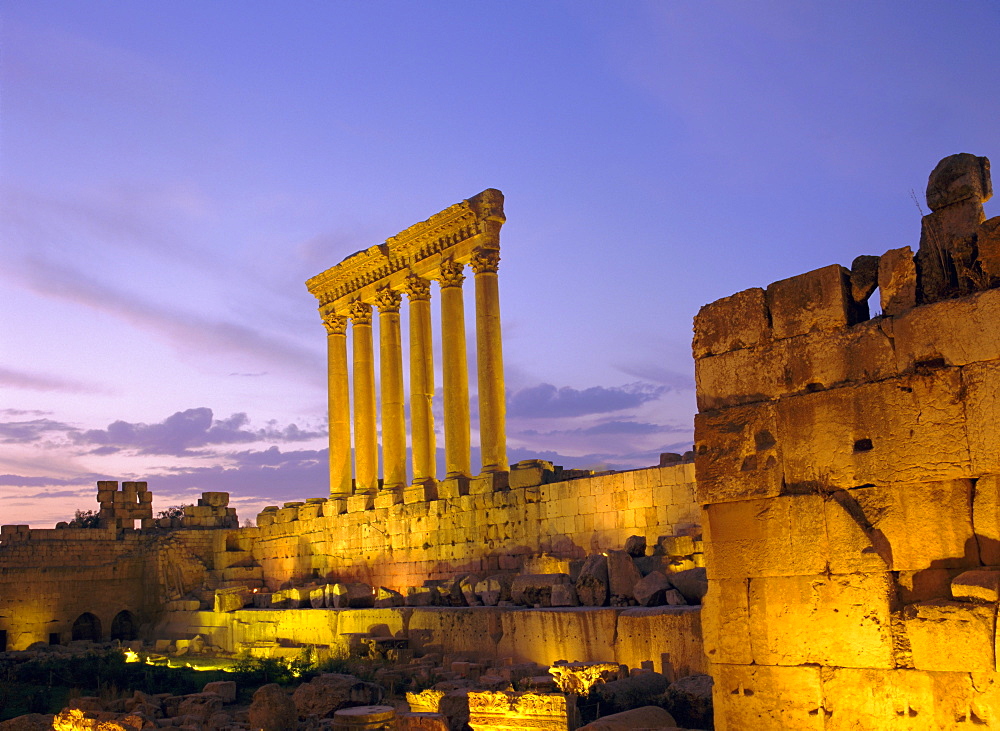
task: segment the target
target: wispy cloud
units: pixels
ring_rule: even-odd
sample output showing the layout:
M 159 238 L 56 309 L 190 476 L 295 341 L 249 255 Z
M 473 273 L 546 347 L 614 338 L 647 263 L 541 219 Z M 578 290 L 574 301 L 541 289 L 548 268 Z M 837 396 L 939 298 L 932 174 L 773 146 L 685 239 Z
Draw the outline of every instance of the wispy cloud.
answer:
M 0 367 L 0 386 L 29 390 L 49 392 L 53 391 L 71 393 L 101 393 L 107 391 L 98 386 L 47 374 L 25 371 L 21 371 L 8 368 Z M 4 410 L 5 413 L 10 410 Z
M 573 417 L 614 412 L 633 408 L 657 399 L 668 389 L 664 386 L 656 386 L 638 383 L 617 387 L 596 386 L 581 390 L 568 387 L 558 388 L 551 384 L 543 383 L 511 393 L 508 398 L 508 414 L 513 417 L 536 418 Z
M 300 346 L 289 340 L 234 322 L 205 318 L 195 314 L 161 306 L 94 279 L 78 269 L 29 255 L 17 263 L 19 270 L 7 275 L 39 294 L 62 299 L 113 315 L 165 341 L 183 355 L 203 357 L 208 354 L 221 360 L 268 364 L 320 383 L 323 371 L 321 354 Z
M 55 433 L 67 434 L 77 431 L 74 426 L 48 419 L 34 419 L 36 420 L 4 422 L 0 423 L 0 443 L 11 444 L 25 444 L 39 441 Z
M 190 450 L 211 445 L 273 441 L 288 442 L 305 441 L 323 436 L 322 432 L 304 430 L 293 424 L 280 428 L 273 422 L 262 428 L 251 428 L 247 413 L 238 413 L 224 419 L 215 419 L 211 408 L 201 407 L 177 412 L 156 424 L 134 423 L 121 420 L 113 422 L 105 429 L 91 429 L 75 435 L 76 443 L 88 445 L 99 445 L 91 454 L 105 455 L 122 450 L 135 450 L 140 454 L 157 454 L 179 456 L 190 456 L 195 453 Z

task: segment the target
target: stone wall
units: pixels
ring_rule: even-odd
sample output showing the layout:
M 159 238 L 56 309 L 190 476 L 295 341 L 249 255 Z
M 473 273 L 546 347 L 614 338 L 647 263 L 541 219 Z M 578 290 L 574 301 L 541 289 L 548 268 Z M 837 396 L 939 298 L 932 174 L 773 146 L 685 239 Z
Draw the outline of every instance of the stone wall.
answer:
M 859 287 L 863 268 L 832 266 L 707 304 L 696 318 L 694 343 L 699 410 L 696 420 L 697 499 L 704 507 L 705 555 L 710 587 L 703 613 L 705 647 L 715 681 L 716 729 L 1000 728 L 1000 676 L 995 665 L 997 594 L 1000 578 L 1000 290 L 991 289 L 916 307 L 923 298 L 910 251 L 895 250 L 866 265 L 874 280 Z M 878 283 L 885 315 L 869 320 L 864 300 Z
M 630 535 L 644 535 L 651 546 L 656 544 L 658 536 L 698 531 L 700 513 L 694 501 L 694 465 L 690 463 L 584 477 L 558 482 L 408 503 L 383 503 L 360 494 L 347 501 L 318 499 L 265 511 L 258 518 L 259 528 L 241 530 L 271 590 L 286 582 L 305 583 L 314 578 L 363 582 L 396 589 L 421 585 L 425 580 L 451 578 L 460 572 L 485 573 L 520 570 L 528 560 L 545 553 L 558 559 L 576 559 L 608 549 L 620 549 Z

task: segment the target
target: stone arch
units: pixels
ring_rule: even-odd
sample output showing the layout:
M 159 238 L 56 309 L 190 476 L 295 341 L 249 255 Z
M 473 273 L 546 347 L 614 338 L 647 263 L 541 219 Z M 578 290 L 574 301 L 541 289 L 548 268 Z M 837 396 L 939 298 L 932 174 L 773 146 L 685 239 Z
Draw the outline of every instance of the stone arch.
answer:
M 122 610 L 113 618 L 111 626 L 111 640 L 118 640 L 129 641 L 137 639 L 137 624 L 134 614 L 128 610 Z
M 89 612 L 83 612 L 74 622 L 72 626 L 72 640 L 89 640 L 97 642 L 101 640 L 103 636 L 101 622 L 97 616 Z

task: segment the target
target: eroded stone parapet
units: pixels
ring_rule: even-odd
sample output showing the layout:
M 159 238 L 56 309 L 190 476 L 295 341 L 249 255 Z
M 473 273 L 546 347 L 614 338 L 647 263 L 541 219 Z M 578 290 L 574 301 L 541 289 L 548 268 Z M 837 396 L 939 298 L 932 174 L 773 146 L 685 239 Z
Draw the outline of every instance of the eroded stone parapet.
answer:
M 894 334 L 897 365 L 900 372 L 911 371 L 917 367 L 936 366 L 961 366 L 974 363 L 1000 360 L 1000 289 L 991 289 L 958 299 L 952 299 L 925 305 L 894 318 Z
M 694 321 L 693 353 L 696 359 L 753 346 L 771 339 L 771 328 L 764 289 L 752 288 L 721 299 L 702 307 Z
M 767 300 L 775 339 L 786 338 L 811 332 L 842 328 L 856 321 L 850 290 L 850 271 L 841 266 L 834 264 L 806 273 L 772 283 L 767 287 Z
M 888 250 L 879 259 L 878 283 L 880 298 L 880 304 L 883 315 L 894 316 L 908 311 L 916 306 L 917 290 L 917 273 L 913 253 L 910 246 Z
M 926 199 L 928 206 L 933 212 L 962 201 L 971 200 L 982 203 L 988 201 L 992 196 L 992 188 L 990 172 L 990 162 L 988 158 L 976 156 L 969 153 L 960 153 L 943 158 L 939 162 L 929 176 L 926 192 Z
M 752 666 L 721 664 L 713 665 L 715 724 L 716 731 L 747 731 L 751 729 L 781 729 L 785 731 L 825 731 L 824 705 L 819 666 L 790 667 Z

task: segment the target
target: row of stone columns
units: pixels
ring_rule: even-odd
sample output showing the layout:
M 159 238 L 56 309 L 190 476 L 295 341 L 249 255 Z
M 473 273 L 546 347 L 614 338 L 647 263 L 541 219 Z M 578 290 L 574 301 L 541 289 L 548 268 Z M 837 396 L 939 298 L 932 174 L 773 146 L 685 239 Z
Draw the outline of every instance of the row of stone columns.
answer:
M 330 495 L 343 497 L 352 493 L 351 447 L 351 400 L 353 405 L 354 492 L 370 492 L 378 487 L 378 458 L 372 304 L 359 299 L 351 303 L 348 316 L 327 308 L 321 311 L 328 336 L 328 376 L 330 444 Z M 476 327 L 482 473 L 507 471 L 504 388 L 497 273 L 500 253 L 492 248 L 476 250 L 470 263 L 475 276 Z M 464 264 L 446 259 L 431 276 L 439 281 L 440 295 L 446 479 L 471 477 L 470 414 L 463 287 Z M 403 286 L 409 306 L 410 428 L 413 483 L 426 485 L 436 482 L 436 445 L 432 407 L 434 380 L 431 316 L 431 288 L 428 279 L 411 274 Z M 401 292 L 387 287 L 377 290 L 373 302 L 379 313 L 379 362 L 383 472 L 383 486 L 387 489 L 399 489 L 407 484 L 402 338 L 400 326 Z M 351 329 L 353 350 L 353 400 L 347 349 L 348 321 Z

